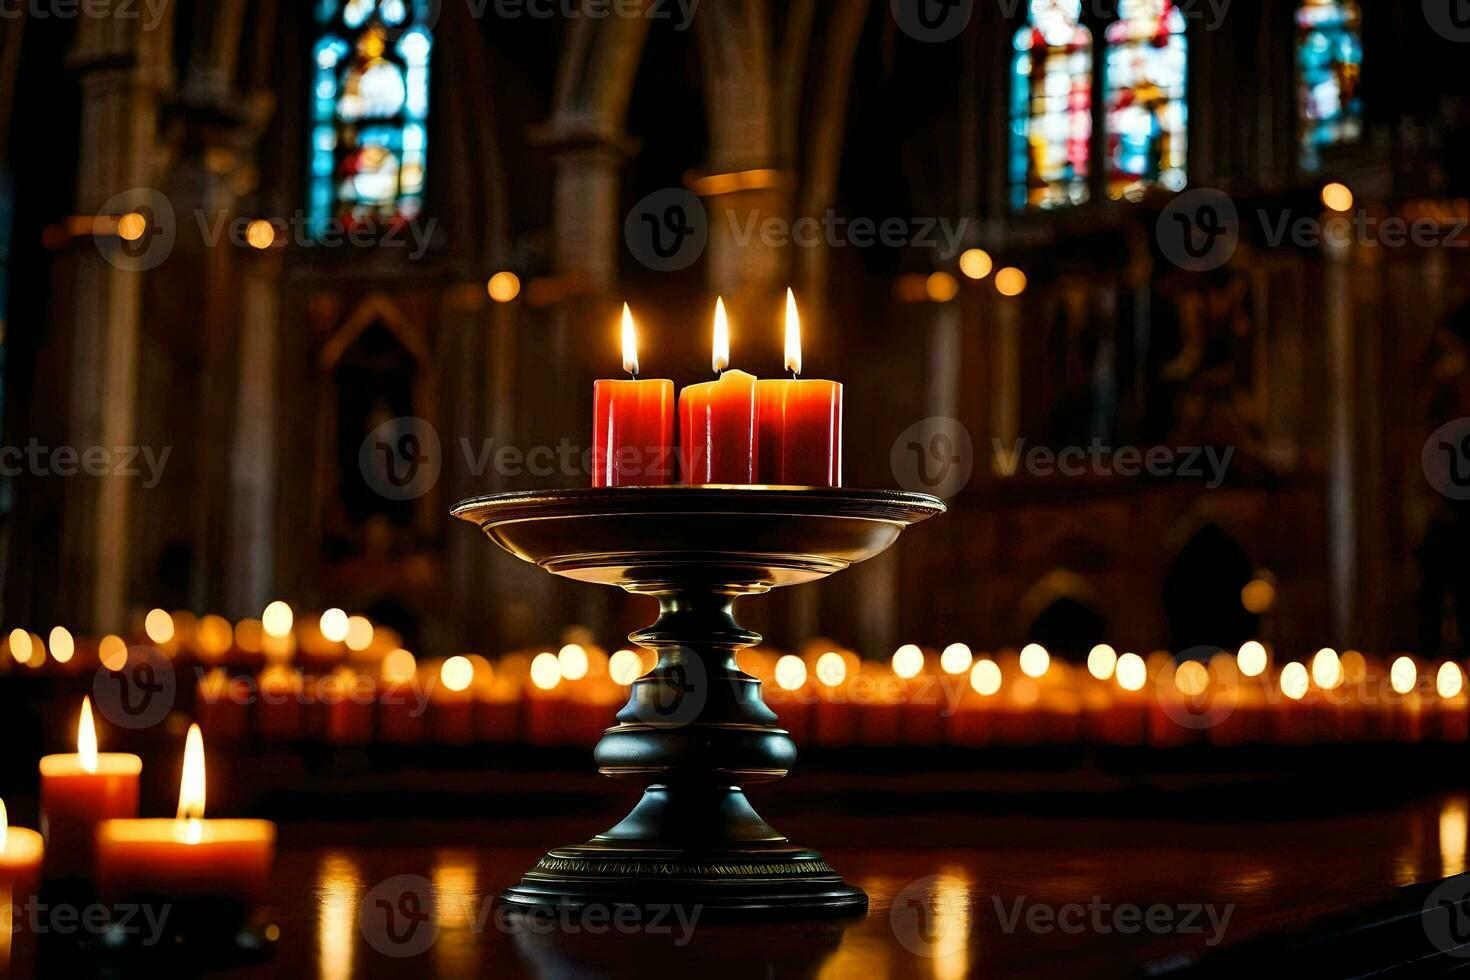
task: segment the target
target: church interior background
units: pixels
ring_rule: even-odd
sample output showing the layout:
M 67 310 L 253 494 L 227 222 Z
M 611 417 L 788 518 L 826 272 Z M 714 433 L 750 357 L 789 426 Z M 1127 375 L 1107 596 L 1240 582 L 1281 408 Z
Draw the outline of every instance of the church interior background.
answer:
M 82 648 L 110 637 L 168 645 L 224 627 L 223 648 L 257 649 L 270 604 L 285 603 L 308 631 L 324 609 L 364 616 L 423 664 L 472 653 L 490 660 L 578 643 L 613 650 L 652 617 L 648 599 L 563 581 L 491 549 L 448 511 L 476 493 L 586 485 L 593 379 L 618 376 L 618 314 L 626 302 L 637 316 L 646 370 L 682 385 L 705 380 L 714 298 L 729 306 L 735 364 L 764 377 L 782 375 L 780 317 L 788 286 L 800 300 L 808 371 L 846 384 L 845 484 L 938 493 L 951 510 L 844 576 L 767 596 L 741 614 L 775 654 L 841 649 L 882 670 L 904 643 L 936 652 L 956 642 L 1001 659 L 1035 643 L 1080 672 L 1097 646 L 1187 659 L 1264 643 L 1275 669 L 1326 648 L 1435 666 L 1464 660 L 1470 595 L 1470 395 L 1470 106 L 1463 32 L 1412 4 L 1366 0 L 1041 0 L 944 4 L 966 13 L 954 34 L 881 0 L 526 0 L 94 1 L 13 6 L 0 21 L 0 259 L 3 376 L 0 541 L 6 672 L 39 671 L 58 625 Z M 406 481 L 376 454 L 381 444 L 409 447 L 416 468 Z

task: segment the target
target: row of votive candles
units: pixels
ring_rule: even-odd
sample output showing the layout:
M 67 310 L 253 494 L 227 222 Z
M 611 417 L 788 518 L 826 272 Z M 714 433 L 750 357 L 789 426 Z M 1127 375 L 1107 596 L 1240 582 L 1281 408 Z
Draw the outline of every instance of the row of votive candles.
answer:
M 1101 645 L 1091 653 L 1086 670 L 1055 660 L 1039 645 L 977 657 L 962 643 L 939 652 L 906 644 L 885 665 L 846 651 L 812 647 L 803 657 L 759 648 L 740 654 L 741 667 L 763 681 L 765 699 L 798 743 L 829 746 L 1036 744 L 1100 743 L 1122 745 L 1245 744 L 1437 739 L 1458 742 L 1470 735 L 1470 709 L 1460 665 L 1448 661 L 1431 674 L 1402 656 L 1387 670 L 1357 652 L 1319 651 L 1308 663 L 1289 663 L 1273 673 L 1265 646 L 1251 642 L 1237 654 L 1178 664 L 1164 651 L 1145 658 Z M 213 738 L 239 740 L 253 733 L 268 741 L 317 740 L 335 744 L 504 743 L 591 745 L 612 722 L 629 686 L 652 665 L 652 653 L 623 649 L 609 656 L 596 647 L 568 643 L 558 652 L 511 654 L 495 662 L 470 654 L 421 664 L 406 650 L 393 651 L 373 675 L 344 666 L 315 677 L 281 665 L 250 677 L 211 671 L 200 685 L 195 712 Z
M 772 485 L 832 487 L 841 486 L 842 424 L 842 385 L 836 382 L 801 378 L 800 326 L 794 296 L 787 290 L 786 363 L 790 379 L 762 379 L 729 367 L 729 327 L 722 299 L 716 300 L 712 365 L 717 380 L 685 387 L 678 397 L 678 447 L 674 438 L 674 384 L 668 379 L 639 379 L 636 335 L 631 313 L 625 304 L 622 325 L 623 365 L 631 380 L 600 380 L 594 383 L 593 482 L 598 487 L 683 484 Z
M 289 660 L 311 668 L 328 667 L 345 659 L 374 664 L 402 645 L 402 638 L 392 629 L 334 607 L 315 618 L 299 620 L 288 604 L 278 599 L 270 603 L 259 618 L 247 618 L 234 623 L 216 614 L 197 616 L 189 612 L 155 608 L 140 616 L 128 639 L 113 633 L 97 639 L 74 635 L 62 625 L 54 627 L 44 635 L 15 627 L 0 642 L 0 673 L 13 668 L 56 669 L 63 673 L 78 673 L 104 666 L 119 670 L 128 660 L 130 643 L 150 645 L 174 661 L 259 669 L 268 663 Z
M 99 752 L 97 730 L 89 699 L 84 699 L 77 729 L 77 753 L 46 755 L 40 761 L 40 833 L 8 825 L 0 804 L 0 886 L 8 886 L 15 905 L 38 892 L 42 879 L 86 884 L 110 900 L 202 898 L 234 900 L 242 915 L 263 897 L 274 855 L 276 832 L 274 824 L 263 820 L 205 819 L 205 766 L 202 733 L 197 725 L 191 726 L 186 739 L 178 809 L 175 818 L 139 819 L 139 783 L 144 761 L 133 753 Z

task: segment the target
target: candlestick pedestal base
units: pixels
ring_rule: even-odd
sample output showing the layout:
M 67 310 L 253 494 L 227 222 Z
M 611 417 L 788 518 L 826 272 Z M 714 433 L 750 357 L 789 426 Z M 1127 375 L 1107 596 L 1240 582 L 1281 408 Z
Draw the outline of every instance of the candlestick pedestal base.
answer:
M 650 911 L 677 905 L 714 913 L 830 914 L 863 910 L 865 893 L 845 883 L 817 852 L 794 846 L 756 814 L 740 787 L 785 777 L 795 760 L 795 746 L 760 696 L 760 682 L 737 667 L 737 652 L 762 640 L 734 621 L 734 599 L 824 577 L 881 552 L 909 525 L 945 510 L 938 498 L 899 492 L 757 487 L 665 487 L 514 493 L 467 500 L 453 514 L 477 524 L 503 548 L 556 574 L 657 597 L 662 612 L 657 622 L 629 638 L 659 655 L 655 668 L 632 684 L 630 700 L 595 749 L 601 773 L 646 787 L 643 798 L 621 823 L 586 843 L 553 850 L 502 897 L 508 904 L 530 910 L 629 907 Z

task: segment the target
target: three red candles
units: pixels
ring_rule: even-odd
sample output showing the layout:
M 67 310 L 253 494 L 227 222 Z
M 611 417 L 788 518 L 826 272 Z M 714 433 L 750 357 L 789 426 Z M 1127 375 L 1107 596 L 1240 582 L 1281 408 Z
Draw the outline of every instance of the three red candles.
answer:
M 786 317 L 786 366 L 792 378 L 761 380 L 740 370 L 730 370 L 729 320 L 721 298 L 715 302 L 712 366 L 718 379 L 684 388 L 678 402 L 681 483 L 700 485 L 789 485 L 833 487 L 841 486 L 841 439 L 842 385 L 829 381 L 800 379 L 801 359 L 800 326 L 794 295 L 788 289 Z M 639 381 L 633 321 L 625 304 L 622 324 L 623 364 L 633 381 L 598 380 L 594 386 L 593 486 L 669 485 L 673 482 L 672 381 Z

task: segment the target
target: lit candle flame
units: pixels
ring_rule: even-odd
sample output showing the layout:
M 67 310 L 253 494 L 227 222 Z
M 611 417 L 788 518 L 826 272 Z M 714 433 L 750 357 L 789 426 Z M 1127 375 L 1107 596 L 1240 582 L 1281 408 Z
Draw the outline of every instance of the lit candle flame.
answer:
M 198 724 L 193 724 L 187 733 L 177 815 L 177 820 L 184 823 L 185 839 L 190 843 L 198 843 L 202 835 L 201 822 L 205 812 L 206 790 L 204 751 L 201 732 Z
M 78 752 L 81 769 L 90 774 L 96 774 L 98 766 L 98 741 L 89 696 L 84 698 L 78 729 Z
M 1452 662 L 1445 662 L 1439 669 L 1436 680 L 1437 692 L 1442 699 L 1452 699 L 1459 695 L 1464 686 L 1464 676 L 1459 666 Z
M 729 366 L 730 360 L 729 326 L 726 312 L 722 297 L 717 297 L 714 319 L 712 364 L 714 372 L 718 375 Z
M 623 369 L 636 379 L 639 372 L 639 368 L 636 333 L 633 319 L 629 305 L 624 303 L 622 312 L 621 331 L 622 359 Z
M 800 320 L 793 291 L 788 287 L 786 307 L 785 346 L 785 367 L 795 377 L 801 373 L 802 365 L 800 326 Z
M 841 654 L 834 651 L 829 651 L 822 654 L 815 663 L 815 670 L 818 680 L 824 685 L 830 687 L 838 686 L 845 680 L 847 672 L 847 665 Z
M 8 840 L 8 814 L 3 799 L 0 799 L 0 855 L 5 852 Z

